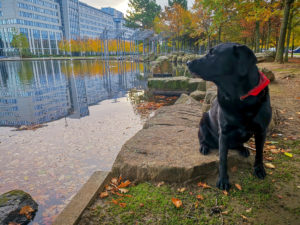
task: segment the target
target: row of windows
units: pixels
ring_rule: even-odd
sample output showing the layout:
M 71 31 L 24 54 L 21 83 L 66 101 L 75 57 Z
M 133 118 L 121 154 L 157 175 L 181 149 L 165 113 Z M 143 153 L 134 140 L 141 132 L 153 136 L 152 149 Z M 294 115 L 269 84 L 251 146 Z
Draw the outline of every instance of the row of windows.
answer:
M 102 22 L 98 21 L 100 22 L 95 22 L 95 20 L 93 20 L 93 21 L 81 18 L 80 17 L 80 21 L 81 25 L 83 23 L 96 26 L 104 28 L 105 27 L 111 27 L 112 29 L 113 25 L 112 23 L 107 23 L 109 22 L 104 23 L 101 21 Z
M 0 16 L 3 16 L 3 14 L 1 10 L 0 12 Z
M 43 6 L 50 8 L 57 9 L 57 5 L 55 4 L 50 3 L 42 0 L 25 0 L 23 1 L 29 2 Z
M 80 17 L 82 18 L 86 18 L 90 19 L 94 21 L 96 19 L 100 19 L 98 18 L 94 18 L 96 17 L 85 13 L 80 13 Z M 104 22 L 104 23 L 111 24 L 113 23 L 113 19 L 114 18 L 110 17 L 105 16 L 105 17 L 100 20 Z
M 16 104 L 17 102 L 17 100 L 15 99 L 1 99 L 0 97 L 0 103 L 5 104 Z
M 59 20 L 57 19 L 52 18 L 44 16 L 38 15 L 33 13 L 23 12 L 25 11 L 20 11 L 19 14 L 22 17 L 32 18 L 33 19 L 46 21 L 54 23 L 58 23 L 59 25 Z
M 17 19 L 17 23 L 20 24 L 30 26 L 45 28 L 50 29 L 56 30 L 60 30 L 60 26 L 59 26 L 48 24 L 37 22 L 29 21 L 27 20 Z M 1 21 L 0 23 L 1 25 Z
M 37 7 L 27 4 L 23 3 L 18 3 L 19 8 L 21 8 L 34 11 L 37 12 L 46 14 L 54 16 L 58 16 L 58 12 L 52 11 L 53 10 L 44 9 Z

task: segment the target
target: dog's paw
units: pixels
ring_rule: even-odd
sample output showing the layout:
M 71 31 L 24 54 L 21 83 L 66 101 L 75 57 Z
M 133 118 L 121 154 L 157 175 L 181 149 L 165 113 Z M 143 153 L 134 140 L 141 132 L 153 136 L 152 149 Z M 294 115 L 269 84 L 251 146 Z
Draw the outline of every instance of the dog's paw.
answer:
M 210 151 L 209 147 L 205 145 L 201 145 L 200 149 L 199 150 L 201 154 L 206 155 L 210 152 Z
M 241 155 L 247 158 L 248 157 L 250 156 L 250 152 L 249 151 L 246 147 L 243 146 L 238 149 L 240 154 Z
M 231 186 L 229 182 L 229 179 L 227 178 L 219 178 L 219 179 L 216 185 L 217 187 L 218 188 L 222 190 L 227 190 L 227 191 L 229 190 Z
M 261 165 L 254 166 L 254 175 L 260 179 L 264 179 L 266 175 L 266 174 L 263 164 L 259 164 Z

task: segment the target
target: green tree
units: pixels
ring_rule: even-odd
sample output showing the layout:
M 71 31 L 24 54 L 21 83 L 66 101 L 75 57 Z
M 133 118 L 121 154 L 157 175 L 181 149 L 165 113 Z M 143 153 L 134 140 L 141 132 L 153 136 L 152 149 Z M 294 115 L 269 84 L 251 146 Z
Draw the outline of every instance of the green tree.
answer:
M 183 7 L 186 11 L 187 9 L 187 0 L 168 0 L 168 3 L 171 8 L 174 4 L 178 4 L 182 6 L 182 9 Z
M 28 55 L 29 53 L 29 43 L 27 38 L 25 34 L 21 33 L 19 34 L 15 34 L 13 37 L 11 44 L 11 46 L 18 49 L 22 57 Z
M 126 22 L 126 26 L 132 28 L 136 28 L 149 29 L 153 28 L 154 22 L 155 17 L 159 15 L 161 11 L 161 7 L 156 3 L 156 0 L 129 0 L 129 8 L 130 8 L 127 12 L 128 14 L 126 18 L 125 17 Z

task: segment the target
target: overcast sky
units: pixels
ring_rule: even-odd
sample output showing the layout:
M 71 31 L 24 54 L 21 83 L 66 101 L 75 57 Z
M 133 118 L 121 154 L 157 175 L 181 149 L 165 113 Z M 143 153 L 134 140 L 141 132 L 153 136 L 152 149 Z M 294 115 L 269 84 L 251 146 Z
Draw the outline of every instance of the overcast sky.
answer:
M 107 7 L 111 7 L 121 11 L 125 14 L 128 8 L 128 4 L 129 0 L 79 0 L 97 8 Z M 168 1 L 169 0 L 156 0 L 156 2 L 163 6 L 167 5 Z M 190 8 L 195 0 L 188 0 L 188 4 Z

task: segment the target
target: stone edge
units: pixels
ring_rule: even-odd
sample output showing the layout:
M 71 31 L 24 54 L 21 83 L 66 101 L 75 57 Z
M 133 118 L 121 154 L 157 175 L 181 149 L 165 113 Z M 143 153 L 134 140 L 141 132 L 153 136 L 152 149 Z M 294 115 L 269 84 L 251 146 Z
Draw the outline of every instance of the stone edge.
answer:
M 101 171 L 95 171 L 89 179 L 79 191 L 72 199 L 71 201 L 57 217 L 52 225 L 74 225 L 78 223 L 81 216 L 85 209 L 90 206 L 97 196 L 108 182 L 112 176 L 111 172 Z

